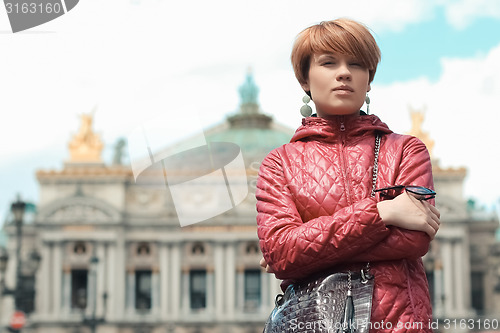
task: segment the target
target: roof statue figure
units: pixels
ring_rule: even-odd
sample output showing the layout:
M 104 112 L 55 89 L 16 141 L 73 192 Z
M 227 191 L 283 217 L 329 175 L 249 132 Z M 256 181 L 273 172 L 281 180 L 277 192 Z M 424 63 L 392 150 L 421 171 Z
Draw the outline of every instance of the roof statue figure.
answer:
M 434 140 L 431 139 L 430 135 L 426 132 L 422 130 L 422 124 L 424 120 L 425 116 L 425 108 L 421 111 L 414 109 L 410 106 L 410 113 L 412 121 L 412 128 L 408 134 L 412 135 L 420 139 L 426 146 L 432 159 L 432 152 L 434 145 Z
M 101 140 L 100 136 L 93 131 L 92 126 L 94 109 L 91 114 L 81 114 L 81 126 L 78 133 L 73 136 L 73 138 L 69 144 L 70 156 L 69 163 L 98 163 L 102 162 L 101 158 L 101 154 L 103 147 L 103 143 Z
M 119 138 L 114 147 L 114 152 L 112 165 L 123 165 L 123 161 L 122 160 L 124 155 L 123 150 L 125 148 L 126 144 L 126 142 L 124 138 Z
M 257 86 L 254 81 L 253 74 L 251 68 L 249 68 L 247 74 L 244 84 L 239 87 L 239 91 L 241 99 L 241 105 L 250 104 L 257 105 L 258 103 L 257 99 L 258 99 L 259 88 Z

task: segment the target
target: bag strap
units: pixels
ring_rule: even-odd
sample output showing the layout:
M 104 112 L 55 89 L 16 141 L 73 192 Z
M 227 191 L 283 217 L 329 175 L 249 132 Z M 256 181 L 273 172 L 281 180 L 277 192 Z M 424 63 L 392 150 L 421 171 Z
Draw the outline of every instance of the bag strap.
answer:
M 380 146 L 381 138 L 380 134 L 377 134 L 376 137 L 375 141 L 374 156 L 374 162 L 372 178 L 372 186 L 371 197 L 375 197 L 375 193 L 377 180 L 378 174 L 378 163 L 380 150 Z
M 380 134 L 377 133 L 375 140 L 374 155 L 374 163 L 372 175 L 372 185 L 371 198 L 375 197 L 375 193 L 377 180 L 378 176 L 378 165 L 380 150 L 380 146 L 381 138 Z M 362 283 L 365 283 L 370 279 L 374 277 L 369 273 L 370 271 L 370 262 L 367 262 L 366 267 L 365 269 L 361 269 L 361 274 L 362 278 L 361 279 Z M 349 274 L 349 278 L 351 274 L 351 272 L 350 271 Z

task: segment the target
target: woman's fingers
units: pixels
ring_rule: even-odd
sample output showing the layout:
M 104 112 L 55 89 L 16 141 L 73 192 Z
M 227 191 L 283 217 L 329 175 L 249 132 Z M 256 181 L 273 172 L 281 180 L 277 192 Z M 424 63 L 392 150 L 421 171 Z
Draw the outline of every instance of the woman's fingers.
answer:
M 435 226 L 436 232 L 440 225 L 440 213 L 438 209 L 430 204 L 426 201 L 422 201 L 422 205 L 429 211 L 430 215 L 429 215 L 435 223 L 433 226 L 435 225 Z
M 427 215 L 432 217 L 439 225 L 440 223 L 439 219 L 440 217 L 440 213 L 438 209 L 427 202 L 428 201 L 422 200 L 418 200 L 415 196 L 408 194 L 410 198 L 414 203 L 418 207 Z
M 274 272 L 270 266 L 269 266 L 264 258 L 262 258 L 259 263 L 261 267 L 265 268 L 265 269 L 267 273 L 274 273 Z
M 431 228 L 425 228 L 429 231 L 427 232 L 432 240 L 440 227 L 440 214 L 439 210 L 430 204 L 426 201 L 420 201 L 420 203 L 424 208 L 426 212 L 426 217 L 427 215 L 426 221 L 427 225 Z
M 263 258 L 261 258 L 260 263 L 259 263 L 261 267 L 265 268 L 267 267 L 267 263 L 265 259 Z
M 439 223 L 440 214 L 439 210 L 435 207 L 430 204 L 426 201 L 422 201 L 422 204 L 426 207 L 437 217 Z
M 405 229 L 422 231 L 428 234 L 433 239 L 440 225 L 440 222 L 439 218 L 440 214 L 438 210 L 427 202 L 425 201 L 421 201 L 405 192 L 392 200 L 382 201 L 377 204 L 381 218 L 388 225 L 394 225 Z
M 439 224 L 434 219 L 430 218 L 427 225 L 427 232 L 429 236 L 433 239 L 439 228 Z
M 422 207 L 423 207 L 429 210 L 434 214 L 436 215 L 439 220 L 440 217 L 440 213 L 438 209 L 425 200 L 420 200 L 416 197 L 413 195 L 407 193 L 409 192 L 405 192 L 417 206 Z M 422 205 L 417 205 L 420 204 Z

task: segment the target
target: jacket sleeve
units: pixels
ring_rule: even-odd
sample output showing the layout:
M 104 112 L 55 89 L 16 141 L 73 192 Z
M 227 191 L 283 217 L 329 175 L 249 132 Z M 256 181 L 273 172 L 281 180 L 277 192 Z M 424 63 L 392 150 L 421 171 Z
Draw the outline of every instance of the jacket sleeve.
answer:
M 429 246 L 431 240 L 429 236 L 424 232 L 405 229 L 389 226 L 390 234 L 380 242 L 363 252 L 353 257 L 351 260 L 357 262 L 394 260 L 401 259 L 411 259 L 420 258 L 428 252 Z M 387 184 L 387 186 L 396 185 L 416 185 L 434 189 L 431 161 L 428 151 L 424 143 L 414 137 L 406 136 L 407 142 L 405 142 L 403 147 L 401 161 L 397 175 L 393 184 Z M 429 202 L 434 205 L 434 199 Z
M 265 259 L 275 272 L 276 277 L 280 279 L 300 279 L 322 270 L 326 267 L 349 261 L 348 258 L 365 251 L 373 246 L 389 235 L 390 231 L 382 221 L 379 215 L 374 198 L 367 198 L 352 205 L 339 210 L 333 216 L 321 216 L 303 223 L 285 181 L 282 162 L 278 152 L 274 151 L 268 155 L 261 165 L 256 189 L 258 234 L 263 255 Z

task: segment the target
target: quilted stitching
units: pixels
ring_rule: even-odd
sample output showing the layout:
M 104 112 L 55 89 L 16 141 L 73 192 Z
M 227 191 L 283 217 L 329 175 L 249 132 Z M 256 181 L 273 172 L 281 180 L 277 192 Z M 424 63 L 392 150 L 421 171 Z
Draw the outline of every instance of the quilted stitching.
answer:
M 378 187 L 400 184 L 433 187 L 430 160 L 424 144 L 416 138 L 392 133 L 375 115 L 362 117 L 327 120 L 307 118 L 298 130 L 291 142 L 271 152 L 262 163 L 257 184 L 257 212 L 258 234 L 264 257 L 280 279 L 298 280 L 329 267 L 351 265 L 370 261 L 376 278 L 372 312 L 372 322 L 390 321 L 394 325 L 393 329 L 377 329 L 376 332 L 413 332 L 412 328 L 395 329 L 398 323 L 420 322 L 424 326 L 414 331 L 427 332 L 427 324 L 431 317 L 430 303 L 424 269 L 420 257 L 427 252 L 430 239 L 425 233 L 395 228 L 387 228 L 379 217 L 375 199 L 370 198 L 374 152 L 374 131 L 384 133 L 379 160 L 379 172 Z M 341 134 L 338 130 L 339 122 L 344 122 L 346 131 Z

